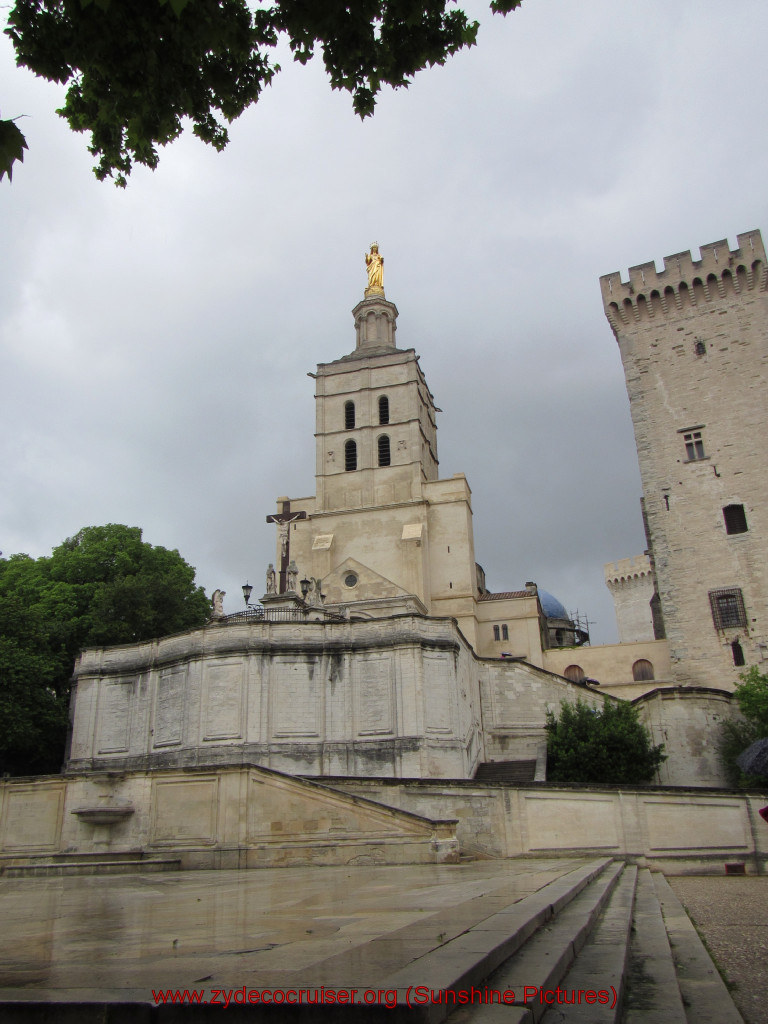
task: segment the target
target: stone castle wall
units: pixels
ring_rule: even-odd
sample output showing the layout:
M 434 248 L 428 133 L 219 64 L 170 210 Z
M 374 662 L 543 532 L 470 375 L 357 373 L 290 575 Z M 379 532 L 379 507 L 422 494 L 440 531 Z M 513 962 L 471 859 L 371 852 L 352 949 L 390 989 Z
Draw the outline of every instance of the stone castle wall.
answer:
M 723 241 L 703 246 L 699 262 L 687 252 L 666 258 L 659 273 L 652 262 L 630 268 L 628 283 L 617 272 L 600 278 L 605 310 L 619 344 L 634 425 L 651 549 L 675 682 L 723 688 L 736 684 L 742 658 L 748 666 L 768 658 L 768 562 L 764 556 L 768 535 L 768 508 L 765 497 L 768 452 L 763 441 L 768 432 L 768 301 L 765 251 L 759 231 L 739 235 L 736 251 Z M 731 530 L 727 524 L 728 508 L 744 519 L 745 529 Z

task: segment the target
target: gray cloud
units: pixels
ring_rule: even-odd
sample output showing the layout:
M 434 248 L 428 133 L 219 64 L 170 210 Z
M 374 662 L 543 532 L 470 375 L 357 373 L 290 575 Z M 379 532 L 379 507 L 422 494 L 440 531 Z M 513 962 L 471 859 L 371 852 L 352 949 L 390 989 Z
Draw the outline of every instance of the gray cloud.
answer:
M 477 555 L 493 589 L 517 588 L 530 578 L 591 618 L 596 640 L 615 640 L 615 624 L 601 564 L 643 550 L 639 479 L 618 349 L 602 314 L 597 277 L 602 274 L 766 224 L 765 59 L 768 8 L 758 0 L 662 2 L 527 0 L 519 13 L 494 19 L 483 3 L 469 5 L 482 24 L 478 47 L 418 76 L 410 89 L 382 95 L 375 118 L 360 123 L 347 96 L 330 91 L 320 65 L 288 66 L 254 109 L 232 126 L 230 148 L 219 156 L 187 134 L 162 153 L 159 171 L 136 170 L 125 193 L 92 178 L 85 138 L 72 135 L 53 112 L 63 92 L 15 68 L 7 39 L 0 43 L 0 85 L 4 117 L 22 113 L 31 149 L 11 186 L 0 184 L 0 377 L 3 389 L 0 548 L 40 555 L 84 525 L 116 521 L 142 526 L 150 542 L 179 548 L 206 587 L 227 589 L 226 609 L 236 610 L 246 575 L 259 586 L 275 540 L 263 520 L 278 495 L 314 493 L 313 391 L 306 372 L 354 347 L 351 311 L 364 289 L 362 251 L 376 238 L 386 258 L 386 293 L 400 308 L 398 343 L 416 348 L 439 407 L 441 473 L 466 472 L 473 490 Z

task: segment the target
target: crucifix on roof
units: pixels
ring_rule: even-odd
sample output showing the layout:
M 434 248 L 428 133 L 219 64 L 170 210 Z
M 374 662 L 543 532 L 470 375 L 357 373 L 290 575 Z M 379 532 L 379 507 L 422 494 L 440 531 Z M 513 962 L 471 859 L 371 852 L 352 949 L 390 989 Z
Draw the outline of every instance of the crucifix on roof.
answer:
M 282 502 L 282 511 L 278 513 L 267 515 L 266 523 L 274 523 L 278 525 L 278 535 L 280 539 L 280 561 L 278 593 L 282 594 L 287 592 L 288 569 L 290 562 L 290 523 L 300 520 L 304 520 L 308 517 L 306 511 L 291 511 L 289 500 L 285 499 Z

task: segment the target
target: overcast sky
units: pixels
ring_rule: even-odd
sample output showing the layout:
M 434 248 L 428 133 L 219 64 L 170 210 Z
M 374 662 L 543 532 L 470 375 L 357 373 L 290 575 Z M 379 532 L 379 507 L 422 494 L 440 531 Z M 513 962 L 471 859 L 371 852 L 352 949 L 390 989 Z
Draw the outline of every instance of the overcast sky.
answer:
M 416 348 L 438 407 L 440 476 L 464 471 L 473 491 L 476 551 L 491 590 L 517 589 L 530 579 L 591 620 L 593 642 L 615 642 L 616 625 L 602 564 L 644 551 L 639 476 L 619 351 L 602 311 L 598 276 L 670 254 L 699 245 L 767 225 L 768 4 L 763 0 L 525 0 L 521 10 L 502 19 L 481 2 L 461 5 L 482 22 L 477 46 L 418 76 L 408 90 L 382 93 L 374 118 L 359 122 L 347 94 L 331 92 L 319 61 L 303 68 L 289 61 L 261 101 L 232 126 L 228 150 L 219 155 L 188 133 L 162 152 L 158 171 L 135 170 L 125 191 L 94 179 L 86 136 L 73 135 L 56 113 L 64 91 L 16 68 L 8 39 L 0 41 L 0 104 L 4 117 L 20 115 L 30 149 L 11 184 L 0 182 L 1 550 L 41 555 L 84 526 L 116 522 L 143 527 L 145 541 L 177 549 L 196 568 L 201 585 L 226 589 L 225 611 L 240 610 L 246 576 L 260 594 L 266 563 L 274 558 L 274 528 L 264 524 L 277 496 L 314 493 L 314 389 L 306 372 L 353 350 L 353 308 L 367 283 L 362 252 L 376 239 L 385 257 L 385 294 L 399 307 L 398 345 Z

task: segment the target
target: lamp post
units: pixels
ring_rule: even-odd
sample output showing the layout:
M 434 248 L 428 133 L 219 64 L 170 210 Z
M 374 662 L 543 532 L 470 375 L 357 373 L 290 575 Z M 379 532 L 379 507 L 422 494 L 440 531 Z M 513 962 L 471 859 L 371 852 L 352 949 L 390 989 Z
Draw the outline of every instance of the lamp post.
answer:
M 247 607 L 256 607 L 249 602 L 253 587 L 247 581 L 246 584 L 242 586 L 242 590 L 245 603 Z

